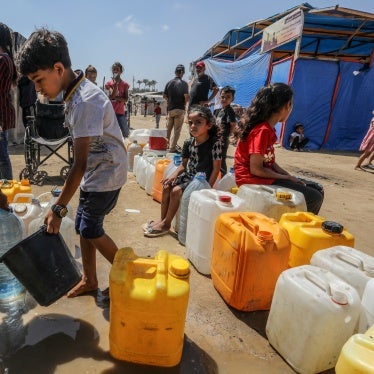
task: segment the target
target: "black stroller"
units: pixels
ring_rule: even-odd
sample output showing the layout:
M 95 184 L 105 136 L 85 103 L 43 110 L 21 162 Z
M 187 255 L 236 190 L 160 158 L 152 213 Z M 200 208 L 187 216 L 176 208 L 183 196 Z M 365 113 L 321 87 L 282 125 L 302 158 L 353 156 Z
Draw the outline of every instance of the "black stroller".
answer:
M 38 170 L 51 156 L 55 155 L 67 165 L 63 166 L 60 171 L 60 177 L 65 180 L 69 172 L 73 162 L 74 153 L 73 152 L 73 142 L 68 130 L 64 125 L 65 116 L 64 112 L 65 108 L 64 104 L 60 102 L 44 104 L 37 101 L 35 116 L 28 116 L 25 128 L 24 146 L 26 167 L 20 172 L 20 179 L 29 179 L 31 184 L 43 185 L 45 179 L 49 174 L 45 171 Z M 67 148 L 67 156 L 63 157 L 58 151 Z

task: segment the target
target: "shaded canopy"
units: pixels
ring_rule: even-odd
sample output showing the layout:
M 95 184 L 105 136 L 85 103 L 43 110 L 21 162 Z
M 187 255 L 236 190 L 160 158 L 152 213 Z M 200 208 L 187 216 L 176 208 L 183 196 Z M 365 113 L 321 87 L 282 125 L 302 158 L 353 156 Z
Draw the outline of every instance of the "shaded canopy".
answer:
M 312 57 L 342 59 L 360 62 L 368 62 L 374 47 L 374 14 L 337 6 L 321 9 L 317 9 L 306 2 L 300 5 L 262 20 L 255 21 L 241 28 L 231 30 L 219 41 L 206 51 L 200 59 L 214 58 L 233 61 L 243 58 L 251 48 L 261 42 L 264 29 L 297 9 L 301 9 L 304 14 L 304 24 L 300 49 L 300 57 Z M 273 50 L 273 60 L 283 59 L 294 54 L 295 50 L 296 39 Z

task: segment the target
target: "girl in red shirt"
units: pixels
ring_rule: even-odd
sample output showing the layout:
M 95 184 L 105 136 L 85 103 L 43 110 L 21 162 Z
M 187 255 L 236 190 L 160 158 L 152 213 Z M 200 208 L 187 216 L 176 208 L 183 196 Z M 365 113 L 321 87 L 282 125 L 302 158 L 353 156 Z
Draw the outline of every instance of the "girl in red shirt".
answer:
M 288 118 L 292 110 L 293 102 L 293 93 L 291 88 L 287 85 L 283 83 L 274 83 L 260 89 L 247 110 L 238 123 L 234 135 L 238 141 L 235 156 L 234 165 L 236 182 L 238 186 L 245 184 L 261 184 L 283 186 L 303 193 L 305 198 L 308 211 L 318 214 L 323 201 L 323 188 L 318 183 L 303 180 L 291 175 L 277 164 L 275 160 L 274 145 L 276 141 L 275 125 L 279 122 L 285 122 Z

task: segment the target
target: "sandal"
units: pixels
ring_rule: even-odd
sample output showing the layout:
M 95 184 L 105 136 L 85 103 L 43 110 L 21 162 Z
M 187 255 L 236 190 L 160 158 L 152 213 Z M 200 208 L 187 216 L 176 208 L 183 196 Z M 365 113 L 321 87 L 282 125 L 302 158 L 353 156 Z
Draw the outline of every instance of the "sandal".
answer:
M 169 229 L 165 230 L 153 229 L 152 226 L 149 230 L 144 232 L 144 236 L 152 238 L 153 237 L 157 237 L 165 235 L 169 233 Z
M 149 220 L 149 221 L 141 226 L 144 232 L 150 231 L 149 230 L 153 227 L 151 226 L 156 222 L 153 220 Z

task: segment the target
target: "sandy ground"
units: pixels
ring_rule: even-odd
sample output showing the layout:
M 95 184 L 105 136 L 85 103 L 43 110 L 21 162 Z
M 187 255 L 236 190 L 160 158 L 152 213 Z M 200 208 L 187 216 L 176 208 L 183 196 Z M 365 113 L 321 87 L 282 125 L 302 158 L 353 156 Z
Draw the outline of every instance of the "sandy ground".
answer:
M 268 343 L 265 333 L 267 312 L 240 312 L 229 307 L 214 289 L 211 278 L 200 274 L 192 267 L 190 280 L 191 290 L 185 332 L 184 352 L 179 366 L 169 369 L 152 368 L 120 362 L 111 358 L 109 354 L 109 317 L 108 304 L 99 291 L 97 297 L 88 295 L 73 299 L 62 298 L 49 307 L 33 306 L 21 319 L 24 337 L 22 341 L 23 347 L 5 360 L 5 366 L 9 368 L 9 373 L 180 373 L 292 373 L 293 371 Z M 292 152 L 279 148 L 276 152 L 279 164 L 296 175 L 312 178 L 325 186 L 325 200 L 319 215 L 340 223 L 355 236 L 355 247 L 374 256 L 373 238 L 373 173 L 353 170 L 359 154 L 336 154 L 321 152 Z M 129 173 L 128 181 L 121 193 L 117 207 L 108 217 L 105 223 L 106 230 L 119 247 L 131 246 L 137 255 L 153 257 L 161 248 L 185 257 L 185 248 L 171 235 L 150 239 L 143 236 L 140 224 L 159 216 L 160 205 L 149 196 L 138 185 L 133 174 Z M 63 184 L 58 175 L 63 163 L 53 157 L 40 169 L 48 171 L 50 177 L 43 186 L 33 186 L 33 191 L 36 196 L 51 189 L 54 184 Z M 10 147 L 14 173 L 17 177 L 24 165 L 22 144 Z M 101 291 L 108 286 L 109 264 L 98 254 L 99 284 Z M 131 119 L 131 126 L 136 129 L 154 127 L 154 118 L 138 116 Z M 75 209 L 77 202 L 77 196 L 71 202 Z M 180 144 L 187 133 L 184 128 Z M 77 262 L 81 261 L 77 251 Z M 162 126 L 166 123 L 163 117 Z M 229 154 L 234 153 L 231 147 Z M 77 237 L 76 244 L 80 245 Z

